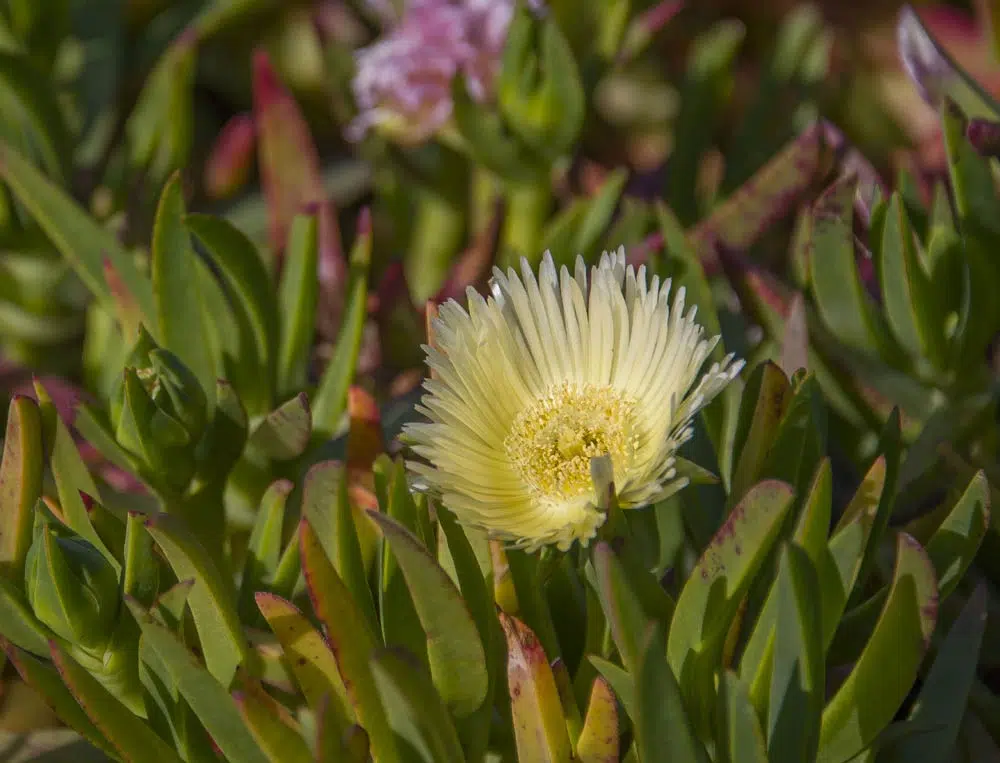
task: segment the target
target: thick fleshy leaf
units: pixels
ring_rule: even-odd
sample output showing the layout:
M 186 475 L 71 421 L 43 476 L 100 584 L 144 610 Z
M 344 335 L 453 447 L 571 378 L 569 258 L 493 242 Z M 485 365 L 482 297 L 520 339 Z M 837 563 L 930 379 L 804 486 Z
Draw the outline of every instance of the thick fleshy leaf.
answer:
M 741 401 L 736 433 L 734 440 L 737 446 L 734 456 L 734 469 L 729 500 L 734 503 L 742 498 L 761 475 L 770 448 L 774 441 L 779 425 L 792 396 L 792 390 L 788 380 L 778 366 L 769 361 L 755 368 L 749 376 Z
M 305 518 L 300 523 L 299 534 L 302 564 L 313 609 L 325 628 L 327 637 L 336 658 L 339 672 L 342 677 L 359 723 L 368 733 L 374 759 L 382 763 L 395 763 L 400 760 L 398 742 L 390 727 L 386 713 L 373 678 L 370 661 L 377 644 L 375 635 L 351 594 L 324 551 L 309 520 Z
M 458 524 L 454 516 L 445 507 L 435 506 L 437 518 L 452 566 L 465 603 L 476 625 L 486 656 L 488 688 L 485 700 L 477 713 L 459 721 L 458 730 L 469 759 L 476 759 L 485 754 L 489 735 L 488 730 L 492 717 L 493 699 L 504 664 L 501 631 L 495 604 L 471 543 L 463 527 Z
M 864 750 L 891 721 L 911 688 L 930 640 L 937 617 L 937 586 L 932 565 L 926 553 L 911 537 L 900 533 L 896 547 L 896 567 L 883 610 L 874 631 L 848 677 L 827 705 L 823 713 L 818 763 L 841 763 Z M 885 665 L 893 665 L 892 671 L 885 671 Z
M 240 691 L 234 693 L 233 698 L 246 725 L 261 750 L 272 763 L 312 763 L 313 757 L 303 736 L 301 728 L 286 708 L 269 695 L 260 685 L 248 681 Z
M 620 728 L 617 703 L 610 684 L 603 677 L 597 677 L 592 686 L 587 712 L 582 731 L 576 744 L 576 759 L 583 763 L 615 763 L 619 760 Z
M 134 715 L 89 673 L 52 641 L 51 646 L 52 658 L 63 680 L 93 723 L 116 749 L 121 756 L 130 763 L 149 761 L 153 763 L 180 763 L 180 758 L 172 748 L 148 726 L 146 722 Z
M 240 344 L 239 362 L 246 362 L 249 372 L 259 381 L 255 389 L 259 395 L 260 404 L 267 407 L 272 399 L 278 347 L 279 322 L 276 301 L 270 276 L 255 245 L 236 227 L 219 217 L 192 214 L 186 216 L 184 221 L 189 231 L 204 244 L 211 260 L 233 294 L 233 298 L 229 302 L 231 309 L 240 313 L 238 325 L 248 327 L 248 334 Z
M 560 26 L 551 18 L 542 20 L 535 18 L 527 6 L 518 5 L 507 35 L 497 87 L 499 108 L 508 121 L 508 128 L 540 155 L 553 159 L 568 151 L 579 133 L 585 113 L 586 99 L 577 62 Z
M 890 345 L 881 318 L 866 291 L 857 268 L 852 223 L 853 216 L 852 207 L 856 189 L 854 178 L 847 177 L 838 181 L 827 189 L 813 207 L 813 251 L 809 261 L 811 289 L 821 318 L 839 340 L 855 350 L 871 353 L 884 352 Z
M 792 538 L 793 542 L 804 549 L 815 566 L 829 568 L 832 564 L 827 546 L 827 534 L 829 529 L 832 506 L 832 477 L 829 460 L 823 460 L 809 491 L 805 498 Z M 742 652 L 740 660 L 740 677 L 754 693 L 753 697 L 762 710 L 765 706 L 766 689 L 770 684 L 776 633 L 775 627 L 778 619 L 779 593 L 778 587 L 773 584 L 756 619 L 753 630 Z
M 916 251 L 913 229 L 900 195 L 894 192 L 886 211 L 878 262 L 884 311 L 890 326 L 901 345 L 913 356 L 930 358 L 934 363 L 939 365 L 947 361 L 944 330 L 945 314 L 938 290 L 923 267 Z
M 248 441 L 248 447 L 255 448 L 268 457 L 277 461 L 289 461 L 302 455 L 310 441 L 312 423 L 309 402 L 306 393 L 302 392 L 284 403 L 265 417 L 251 434 Z
M 667 647 L 662 625 L 652 624 L 646 630 L 645 642 L 635 678 L 636 703 L 635 734 L 637 747 L 643 763 L 709 763 L 710 759 L 704 746 L 699 739 L 689 707 L 685 701 L 681 687 L 667 659 Z
M 62 722 L 76 731 L 93 746 L 110 756 L 116 755 L 117 751 L 93 722 L 67 687 L 58 671 L 49 660 L 43 660 L 8 643 L 5 647 L 6 655 L 24 682 L 38 693 L 53 709 Z
M 807 552 L 793 543 L 784 547 L 775 586 L 777 593 L 777 616 L 767 717 L 767 747 L 770 760 L 814 760 L 819 739 L 819 721 L 824 699 L 825 682 L 820 611 L 814 604 L 822 595 L 814 565 Z
M 927 543 L 926 550 L 937 572 L 940 600 L 947 598 L 963 577 L 968 567 L 975 557 L 990 526 L 991 506 L 989 483 L 984 473 L 980 471 L 975 475 L 963 494 Z
M 511 699 L 511 707 L 518 760 L 537 761 L 541 763 L 571 763 L 572 754 L 565 716 L 554 676 L 544 649 L 536 636 L 526 625 L 516 618 L 500 613 L 500 620 L 507 642 L 507 678 Z
M 146 528 L 162 551 L 178 580 L 195 580 L 188 601 L 197 630 L 207 669 L 222 687 L 229 687 L 238 666 L 246 661 L 249 651 L 235 607 L 236 593 L 231 579 L 222 574 L 208 552 L 177 518 L 166 514 L 159 514 L 146 520 Z
M 416 611 L 427 638 L 427 653 L 434 685 L 455 717 L 465 717 L 477 709 L 486 697 L 489 683 L 486 667 L 486 656 L 477 627 L 458 589 L 431 554 L 409 530 L 385 514 L 369 510 L 368 515 L 378 524 L 398 563 L 411 594 Z
M 636 690 L 633 676 L 622 668 L 614 663 L 591 654 L 588 659 L 600 674 L 610 685 L 626 713 L 634 722 L 636 718 Z
M 101 552 L 116 571 L 120 571 L 121 566 L 114 554 L 108 549 L 93 527 L 81 493 L 91 496 L 97 501 L 101 500 L 99 491 L 82 458 L 70 432 L 56 408 L 54 402 L 40 382 L 35 381 L 35 390 L 38 397 L 42 426 L 42 436 L 46 456 L 55 481 L 62 516 L 69 527 Z
M 147 532 L 145 525 L 146 516 L 138 512 L 129 512 L 125 523 L 124 555 L 122 589 L 123 593 L 135 599 L 144 606 L 151 606 L 158 593 L 160 577 L 160 561 L 154 553 L 152 536 Z
M 252 621 L 255 607 L 254 595 L 263 589 L 266 583 L 272 580 L 278 568 L 282 551 L 282 536 L 288 499 L 295 486 L 290 480 L 275 480 L 264 493 L 254 521 L 247 547 L 240 584 L 238 609 L 241 619 L 245 622 Z
M 980 651 L 987 622 L 987 587 L 981 583 L 969 598 L 942 644 L 934 661 L 923 682 L 918 696 L 908 720 L 918 726 L 926 726 L 929 730 L 901 740 L 880 753 L 879 760 L 888 763 L 935 763 L 948 759 L 955 749 L 977 671 Z
M 223 754 L 232 760 L 239 760 L 248 763 L 268 763 L 268 758 L 260 749 L 243 720 L 227 689 L 206 670 L 175 634 L 159 623 L 134 600 L 125 599 L 141 629 L 143 645 L 154 653 L 176 683 L 178 689 Z
M 24 562 L 31 542 L 35 503 L 41 497 L 43 461 L 42 424 L 38 404 L 28 396 L 16 395 L 10 399 L 0 467 L 0 575 L 11 580 L 19 587 L 23 584 Z
M 829 554 L 817 560 L 817 567 L 823 592 L 821 603 L 824 651 L 829 648 L 850 596 L 860 575 L 866 550 L 869 546 L 878 510 L 886 485 L 886 466 L 884 457 L 879 457 L 873 463 L 838 523 L 828 544 Z
M 278 288 L 279 346 L 277 352 L 276 385 L 277 395 L 285 396 L 306 385 L 310 351 L 316 330 L 316 313 L 319 295 L 318 280 L 318 227 L 316 214 L 298 214 L 291 221 Z
M 162 192 L 158 206 L 152 236 L 151 272 L 157 319 L 157 335 L 162 346 L 176 354 L 195 375 L 209 400 L 214 397 L 218 363 L 208 352 L 207 329 L 200 296 L 196 260 L 189 233 L 184 224 L 185 207 L 179 173 L 175 173 Z
M 794 204 L 801 200 L 814 183 L 828 171 L 833 154 L 826 137 L 828 124 L 821 122 L 810 127 L 759 170 L 748 182 L 713 209 L 712 213 L 691 230 L 689 237 L 706 268 L 718 268 L 719 263 L 716 247 L 720 244 L 733 251 L 745 251 L 770 227 L 790 213 Z
M 462 763 L 466 760 L 454 725 L 445 705 L 422 664 L 403 650 L 384 648 L 376 651 L 372 659 L 373 675 L 392 727 L 428 763 Z
M 324 372 L 313 400 L 313 420 L 314 430 L 318 436 L 327 437 L 337 431 L 346 410 L 348 390 L 354 378 L 367 311 L 367 291 L 372 242 L 371 213 L 366 209 L 360 214 L 356 232 L 356 240 L 351 252 L 349 277 L 343 317 L 334 351 Z
M 718 750 L 721 763 L 767 763 L 768 757 L 763 734 L 756 711 L 750 700 L 748 688 L 736 674 L 728 670 L 721 676 L 720 687 L 720 713 L 722 736 Z
M 28 652 L 41 656 L 48 653 L 48 643 L 54 636 L 45 625 L 35 617 L 24 597 L 22 590 L 5 578 L 0 578 L 0 635 L 16 646 Z
M 379 549 L 378 606 L 382 637 L 386 644 L 402 647 L 423 661 L 429 671 L 430 667 L 427 651 L 427 639 L 408 584 L 390 544 L 384 541 Z M 421 515 L 421 508 L 426 509 L 426 504 L 417 505 L 416 497 L 410 490 L 403 459 L 390 460 L 388 456 L 380 456 L 373 465 L 374 488 L 379 505 L 382 511 L 415 534 L 429 548 L 432 542 L 428 522 L 420 521 L 428 515 Z
M 769 553 L 792 502 L 792 490 L 788 485 L 777 481 L 764 481 L 753 487 L 733 510 L 702 556 L 682 590 L 675 609 L 668 638 L 667 653 L 671 671 L 685 691 L 685 702 L 699 728 L 708 727 L 714 701 L 714 676 L 731 622 L 758 569 Z
M 327 723 L 333 723 L 340 734 L 347 728 L 354 715 L 333 653 L 321 634 L 295 606 L 284 599 L 266 592 L 260 592 L 255 595 L 256 603 L 282 647 L 285 659 L 310 708 L 315 709 L 324 707 L 327 716 Z
M 152 328 L 156 325 L 152 286 L 149 280 L 140 273 L 130 253 L 124 249 L 112 232 L 99 224 L 67 194 L 48 179 L 34 166 L 8 145 L 0 142 L 0 176 L 93 294 L 112 315 L 115 310 L 115 302 L 104 276 L 104 258 L 109 258 L 124 287 L 138 306 L 146 325 Z
M 368 628 L 376 629 L 379 622 L 360 547 L 355 521 L 369 521 L 363 516 L 355 517 L 350 502 L 347 477 L 343 463 L 328 461 L 314 465 L 306 475 L 302 495 L 302 514 L 309 522 L 338 575 L 350 593 L 351 598 L 365 618 Z
M 642 640 L 649 622 L 658 622 L 666 627 L 669 623 L 674 607 L 673 603 L 654 577 L 639 565 L 631 564 L 629 548 L 617 555 L 608 543 L 600 542 L 595 546 L 592 558 L 599 595 L 616 645 L 626 668 L 635 674 L 644 645 Z

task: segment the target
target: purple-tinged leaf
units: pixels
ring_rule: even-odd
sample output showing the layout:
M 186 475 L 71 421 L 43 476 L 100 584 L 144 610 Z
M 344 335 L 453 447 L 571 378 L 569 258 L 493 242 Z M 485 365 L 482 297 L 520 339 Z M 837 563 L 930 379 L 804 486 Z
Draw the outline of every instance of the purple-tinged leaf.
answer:
M 304 118 L 293 97 L 281 83 L 266 53 L 260 50 L 254 57 L 253 93 L 254 99 L 254 114 L 258 135 L 258 162 L 269 213 L 271 244 L 276 255 L 283 251 L 292 219 L 307 205 L 316 204 L 318 211 L 318 236 L 319 248 L 318 269 L 321 295 L 317 326 L 323 336 L 333 336 L 339 323 L 347 270 L 335 210 L 324 189 L 317 150 Z
M 826 123 L 819 122 L 806 130 L 761 169 L 746 183 L 715 209 L 710 216 L 695 226 L 688 235 L 692 245 L 698 252 L 707 271 L 717 271 L 719 265 L 717 251 L 719 244 L 737 252 L 746 250 L 770 227 L 790 213 L 794 205 L 804 200 L 807 193 L 832 167 L 834 156 L 833 148 L 829 143 Z
M 254 160 L 256 129 L 252 115 L 240 113 L 234 116 L 225 124 L 210 150 L 205 169 L 204 183 L 207 194 L 214 199 L 224 199 L 233 195 L 243 187 L 247 180 Z

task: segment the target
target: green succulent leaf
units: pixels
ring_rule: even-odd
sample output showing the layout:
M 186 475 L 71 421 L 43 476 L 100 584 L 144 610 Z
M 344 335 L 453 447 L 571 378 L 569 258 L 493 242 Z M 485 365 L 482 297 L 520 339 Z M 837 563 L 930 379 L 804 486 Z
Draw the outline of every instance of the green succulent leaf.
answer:
M 316 437 L 329 437 L 338 429 L 346 409 L 348 391 L 355 373 L 367 311 L 367 292 L 372 243 L 370 217 L 363 215 L 357 231 L 357 238 L 351 253 L 348 285 L 343 317 L 334 351 L 320 380 L 318 388 L 313 398 L 313 424 Z
M 636 691 L 634 677 L 628 672 L 615 663 L 595 655 L 589 655 L 588 659 L 595 668 L 611 687 L 626 713 L 634 722 L 637 717 L 636 702 Z
M 668 648 L 662 624 L 650 624 L 647 628 L 641 657 L 635 675 L 636 707 L 635 729 L 637 749 L 643 763 L 664 763 L 681 761 L 685 763 L 709 763 L 710 758 L 696 731 L 696 726 L 689 707 L 685 701 L 681 687 L 668 661 Z
M 860 753 L 875 741 L 878 735 L 891 721 L 913 683 L 932 634 L 937 615 L 937 585 L 932 564 L 925 551 L 910 536 L 900 533 L 896 545 L 896 568 L 881 615 L 870 638 L 848 677 L 827 705 L 823 713 L 818 761 L 822 763 L 841 763 Z M 890 672 L 883 669 L 888 663 L 894 667 Z
M 255 245 L 237 228 L 222 218 L 198 214 L 188 214 L 184 220 L 187 229 L 204 244 L 210 258 L 233 296 L 228 303 L 239 314 L 237 325 L 244 329 L 235 361 L 245 366 L 240 378 L 246 380 L 253 379 L 257 382 L 253 388 L 255 403 L 265 408 L 270 405 L 273 395 L 279 339 L 279 318 L 271 278 Z
M 825 191 L 813 208 L 813 250 L 810 260 L 810 283 L 819 313 L 824 322 L 841 342 L 855 350 L 877 356 L 891 354 L 894 350 L 881 317 L 864 288 L 857 268 L 852 223 L 853 217 L 852 206 L 856 190 L 855 181 L 849 177 L 838 181 Z
M 83 460 L 68 428 L 60 416 L 53 401 L 40 381 L 35 381 L 35 390 L 38 397 L 42 424 L 42 435 L 47 460 L 55 481 L 60 507 L 67 526 L 99 550 L 118 573 L 121 568 L 116 556 L 106 547 L 91 523 L 81 492 L 100 501 L 100 493 Z
M 173 632 L 159 623 L 135 601 L 127 599 L 127 603 L 142 631 L 143 652 L 147 648 L 155 655 L 176 682 L 177 688 L 219 748 L 229 759 L 257 763 L 268 763 L 268 758 L 259 747 L 241 716 L 226 687 L 204 668 Z M 191 592 L 192 601 L 196 594 L 197 586 Z
M 302 455 L 309 444 L 312 431 L 312 422 L 308 396 L 303 392 L 288 400 L 271 413 L 267 414 L 250 435 L 248 442 L 248 446 L 259 451 L 269 458 L 278 461 L 290 461 Z
M 385 514 L 369 510 L 369 516 L 378 524 L 398 563 L 411 594 L 416 612 L 427 638 L 427 652 L 434 685 L 453 714 L 459 718 L 467 716 L 480 707 L 487 695 L 489 683 L 485 653 L 478 629 L 458 589 L 431 554 L 409 530 Z
M 42 229 L 87 287 L 111 314 L 115 314 L 116 303 L 105 277 L 105 257 L 121 280 L 122 287 L 137 306 L 143 321 L 150 326 L 154 325 L 155 309 L 151 283 L 139 270 L 129 252 L 123 248 L 111 231 L 104 228 L 85 212 L 68 194 L 49 180 L 32 164 L 7 144 L 0 142 L 0 176 Z
M 861 484 L 845 510 L 828 544 L 829 556 L 816 560 L 824 594 L 822 600 L 822 623 L 824 634 L 824 650 L 829 649 L 850 597 L 860 576 L 866 551 L 870 545 L 877 512 L 886 488 L 886 466 L 884 457 L 879 457 L 873 463 Z
M 377 645 L 376 636 L 351 596 L 350 592 L 328 558 L 309 520 L 304 518 L 300 523 L 299 534 L 302 564 L 313 609 L 325 628 L 327 638 L 335 654 L 338 668 L 359 723 L 367 731 L 374 757 L 380 763 L 394 763 L 400 760 L 399 744 L 392 730 L 374 680 L 370 661 Z
M 316 215 L 298 214 L 292 220 L 285 249 L 277 297 L 279 327 L 276 372 L 276 391 L 279 396 L 285 396 L 304 387 L 306 383 L 310 350 L 314 340 L 317 307 L 319 298 L 318 269 L 318 224 Z
M 822 645 L 821 612 L 814 604 L 822 596 L 818 577 L 809 555 L 799 546 L 788 544 L 784 548 L 775 585 L 777 592 L 777 615 L 767 719 L 768 756 L 770 760 L 814 759 L 819 739 L 819 721 L 824 699 L 825 678 Z
M 53 642 L 51 646 L 52 658 L 63 680 L 94 724 L 111 743 L 125 760 L 131 762 L 148 761 L 168 763 L 180 763 L 181 759 L 171 747 L 148 726 L 145 721 L 134 715 L 77 662 Z
M 322 635 L 294 605 L 278 596 L 265 592 L 255 594 L 256 603 L 271 629 L 277 637 L 292 673 L 310 708 L 324 707 L 328 724 L 334 724 L 338 734 L 343 734 L 354 718 L 354 712 L 338 668 L 334 654 Z
M 769 553 L 792 502 L 792 490 L 787 484 L 776 481 L 764 481 L 753 487 L 733 510 L 700 559 L 678 598 L 668 637 L 667 654 L 671 670 L 685 693 L 685 702 L 698 728 L 707 728 L 710 722 L 710 705 L 714 704 L 714 676 L 732 620 L 757 571 Z
M 152 238 L 152 281 L 156 310 L 158 333 L 162 346 L 174 353 L 194 373 L 206 395 L 214 395 L 220 360 L 211 358 L 209 351 L 208 333 L 199 292 L 199 281 L 196 266 L 196 256 L 191 243 L 190 234 L 184 224 L 185 208 L 179 173 L 175 173 L 162 192 L 157 209 Z
M 734 673 L 728 670 L 723 673 L 720 685 L 720 734 L 719 745 L 720 759 L 722 763 L 765 763 L 769 760 L 762 729 L 755 709 L 750 699 L 748 686 Z
M 287 501 L 295 486 L 290 480 L 277 480 L 265 491 L 255 518 L 246 552 L 240 584 L 238 609 L 242 622 L 252 621 L 255 607 L 254 595 L 263 589 L 267 581 L 273 580 L 279 564 L 282 551 L 282 534 L 285 521 Z
M 231 579 L 222 574 L 208 552 L 178 518 L 165 514 L 159 514 L 146 519 L 146 529 L 162 551 L 178 580 L 195 580 L 188 598 L 188 603 L 198 632 L 200 644 L 208 671 L 221 687 L 228 687 L 240 665 L 248 662 L 249 650 L 236 610 L 236 596 Z
M 402 649 L 384 648 L 376 651 L 372 658 L 372 671 L 391 726 L 420 756 L 426 763 L 461 763 L 466 760 L 454 725 L 443 697 L 439 694 L 422 664 Z
M 989 483 L 984 473 L 980 471 L 975 475 L 962 495 L 926 544 L 926 550 L 937 573 L 940 599 L 943 600 L 949 596 L 964 576 L 969 566 L 973 561 L 990 526 L 991 506 Z
M 369 628 L 376 629 L 379 621 L 376 615 L 375 605 L 364 564 L 355 523 L 356 519 L 349 500 L 347 473 L 340 462 L 322 462 L 313 466 L 306 475 L 302 495 L 302 513 L 315 531 L 320 543 L 338 575 L 348 589 L 352 600 L 362 613 Z M 368 521 L 363 515 L 356 520 Z
M 123 593 L 131 597 L 144 606 L 151 606 L 159 591 L 160 573 L 160 563 L 154 555 L 153 540 L 145 526 L 146 515 L 133 511 L 128 513 L 125 528 L 124 551 L 124 567 L 122 585 Z
M 760 477 L 782 420 L 793 394 L 789 381 L 775 363 L 767 362 L 755 368 L 747 380 L 740 407 L 735 438 L 734 467 L 730 497 L 730 502 L 735 503 L 741 499 Z
M 248 682 L 241 690 L 234 693 L 233 698 L 243 720 L 261 750 L 272 763 L 310 763 L 314 760 L 299 725 L 285 708 L 258 685 Z
M 969 598 L 941 646 L 927 674 L 908 720 L 917 726 L 926 726 L 930 730 L 900 740 L 894 744 L 887 745 L 880 751 L 878 761 L 886 763 L 933 763 L 947 758 L 954 750 L 959 737 L 970 693 L 975 679 L 980 652 L 987 623 L 987 589 L 981 583 Z
M 0 635 L 17 647 L 28 652 L 41 656 L 48 653 L 48 642 L 56 636 L 35 616 L 25 599 L 22 591 L 5 578 L 0 578 Z
M 35 504 L 41 496 L 44 455 L 42 440 L 42 421 L 38 405 L 30 397 L 13 395 L 9 403 L 0 472 L 0 575 L 20 586 L 23 582 L 24 563 L 31 543 Z
M 898 193 L 894 193 L 887 208 L 879 255 L 879 273 L 885 313 L 889 324 L 899 342 L 912 356 L 929 358 L 938 366 L 946 361 L 945 337 L 943 330 L 945 316 L 938 289 L 932 282 L 930 274 L 925 271 L 917 254 L 913 230 L 904 205 Z
M 109 756 L 117 756 L 117 751 L 91 719 L 71 692 L 56 667 L 48 660 L 44 660 L 12 645 L 8 644 L 5 649 L 7 656 L 25 683 L 39 693 L 54 710 L 62 721 L 79 733 L 89 743 Z M 136 719 L 137 724 L 142 722 Z
M 506 118 L 509 128 L 537 153 L 549 157 L 558 157 L 571 147 L 581 128 L 585 112 L 586 100 L 577 63 L 568 42 L 554 19 L 536 20 L 525 4 L 518 4 L 507 35 L 497 89 L 500 109 Z
M 598 591 L 616 645 L 626 668 L 632 673 L 636 673 L 644 644 L 642 640 L 649 622 L 658 622 L 667 627 L 674 609 L 674 604 L 652 576 L 645 570 L 630 562 L 629 550 L 616 554 L 608 543 L 602 541 L 595 546 L 592 559 Z

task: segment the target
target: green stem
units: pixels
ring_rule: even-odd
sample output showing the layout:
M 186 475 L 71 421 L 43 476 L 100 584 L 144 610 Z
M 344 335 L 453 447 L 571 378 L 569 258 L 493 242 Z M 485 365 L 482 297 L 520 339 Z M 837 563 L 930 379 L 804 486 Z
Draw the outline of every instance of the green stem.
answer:
M 544 224 L 548 218 L 553 201 L 551 188 L 547 181 L 526 185 L 509 185 L 506 190 L 507 207 L 501 237 L 500 255 L 501 263 L 505 266 L 515 265 L 521 257 L 526 257 L 533 267 L 541 260 L 543 252 L 539 250 Z

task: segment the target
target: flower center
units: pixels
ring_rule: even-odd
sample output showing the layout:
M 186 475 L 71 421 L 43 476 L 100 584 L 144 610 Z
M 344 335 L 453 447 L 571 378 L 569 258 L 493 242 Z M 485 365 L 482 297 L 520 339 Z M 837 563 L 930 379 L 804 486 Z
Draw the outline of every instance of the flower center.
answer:
M 593 491 L 589 461 L 606 454 L 610 455 L 618 480 L 630 464 L 635 450 L 633 430 L 634 404 L 613 388 L 584 384 L 565 383 L 554 388 L 521 413 L 515 420 L 504 442 L 507 455 L 529 487 L 538 494 L 558 500 L 577 497 Z

